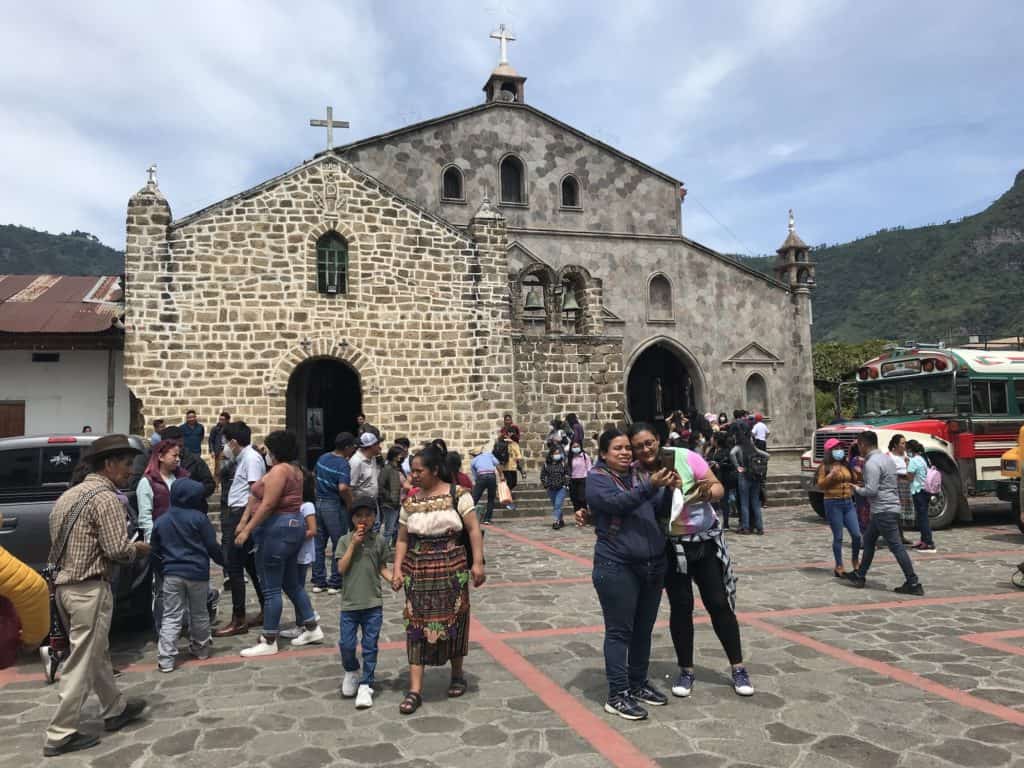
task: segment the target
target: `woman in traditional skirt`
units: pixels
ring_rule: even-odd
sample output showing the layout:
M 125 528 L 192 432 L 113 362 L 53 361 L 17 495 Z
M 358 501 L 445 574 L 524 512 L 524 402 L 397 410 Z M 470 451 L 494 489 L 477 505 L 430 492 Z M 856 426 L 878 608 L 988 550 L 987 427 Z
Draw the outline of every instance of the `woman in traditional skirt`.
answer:
M 404 613 L 410 674 L 409 690 L 400 706 L 401 714 L 413 714 L 421 705 L 424 667 L 451 664 L 451 680 L 447 693 L 450 698 L 462 696 L 468 690 L 463 671 L 463 660 L 468 651 L 470 614 L 468 585 L 471 580 L 477 588 L 485 582 L 483 541 L 471 494 L 449 482 L 443 453 L 435 445 L 429 445 L 411 460 L 411 480 L 419 492 L 407 498 L 401 509 L 392 586 L 396 591 L 404 587 L 406 597 Z

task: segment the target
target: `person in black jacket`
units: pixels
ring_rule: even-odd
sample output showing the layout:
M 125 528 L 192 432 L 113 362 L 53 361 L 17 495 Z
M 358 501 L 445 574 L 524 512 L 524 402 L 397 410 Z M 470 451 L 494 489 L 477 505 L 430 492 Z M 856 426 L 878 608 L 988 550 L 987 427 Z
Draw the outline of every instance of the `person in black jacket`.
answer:
M 735 507 L 737 500 L 737 472 L 730 455 L 731 443 L 728 433 L 724 431 L 713 432 L 711 452 L 708 457 L 708 462 L 714 474 L 722 483 L 726 492 L 726 496 L 716 504 L 722 519 L 722 528 L 728 531 L 730 514 L 739 512 Z

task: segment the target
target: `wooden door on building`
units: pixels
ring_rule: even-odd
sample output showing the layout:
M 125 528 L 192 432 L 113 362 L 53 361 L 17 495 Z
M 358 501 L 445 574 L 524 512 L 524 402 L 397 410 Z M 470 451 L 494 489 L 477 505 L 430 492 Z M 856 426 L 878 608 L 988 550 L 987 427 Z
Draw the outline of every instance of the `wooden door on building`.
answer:
M 8 401 L 6 402 L 0 402 L 0 438 L 21 436 L 25 434 L 25 401 Z

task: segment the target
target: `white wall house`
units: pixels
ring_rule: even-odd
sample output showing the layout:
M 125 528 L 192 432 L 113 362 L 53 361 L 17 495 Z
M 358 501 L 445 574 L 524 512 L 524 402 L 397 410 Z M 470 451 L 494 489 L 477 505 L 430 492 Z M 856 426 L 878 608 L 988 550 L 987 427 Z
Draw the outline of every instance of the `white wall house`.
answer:
M 0 437 L 56 433 L 77 434 L 87 426 L 96 434 L 130 431 L 131 399 L 123 377 L 123 300 L 118 277 L 39 275 L 0 275 Z
M 24 404 L 24 434 L 79 433 L 86 424 L 96 433 L 129 432 L 129 394 L 123 378 L 123 351 L 116 350 L 48 350 L 44 352 L 27 350 L 0 350 L 0 405 Z

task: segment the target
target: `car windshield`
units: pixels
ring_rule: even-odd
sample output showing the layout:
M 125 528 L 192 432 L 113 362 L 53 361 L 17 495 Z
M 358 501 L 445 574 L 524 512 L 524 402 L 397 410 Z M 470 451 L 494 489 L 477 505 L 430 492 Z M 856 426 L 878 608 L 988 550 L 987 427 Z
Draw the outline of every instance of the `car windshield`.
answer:
M 943 375 L 858 383 L 856 417 L 873 417 L 948 414 L 955 412 L 955 402 L 952 375 Z

